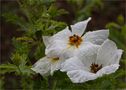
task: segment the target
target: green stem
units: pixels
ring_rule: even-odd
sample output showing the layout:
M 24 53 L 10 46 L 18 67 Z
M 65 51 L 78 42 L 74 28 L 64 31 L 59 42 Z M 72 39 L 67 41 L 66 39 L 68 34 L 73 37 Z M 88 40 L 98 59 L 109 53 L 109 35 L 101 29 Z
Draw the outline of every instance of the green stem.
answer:
M 56 87 L 57 81 L 56 79 L 53 83 L 53 85 L 52 90 L 56 90 Z
M 48 78 L 48 89 L 50 90 L 52 87 L 52 77 L 50 75 Z

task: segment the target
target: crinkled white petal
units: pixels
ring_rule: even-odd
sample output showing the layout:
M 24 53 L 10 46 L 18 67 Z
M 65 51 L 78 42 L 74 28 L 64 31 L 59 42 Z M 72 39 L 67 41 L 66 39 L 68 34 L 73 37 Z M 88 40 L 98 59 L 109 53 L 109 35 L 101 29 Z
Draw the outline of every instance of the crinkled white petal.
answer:
M 78 49 L 74 46 L 67 45 L 67 46 L 63 51 L 64 56 L 68 57 L 69 58 L 74 56 L 77 50 Z
M 119 49 L 115 52 L 117 52 L 115 59 L 116 60 L 112 60 L 114 61 L 110 63 L 112 64 L 119 64 L 119 62 L 121 58 L 123 51 L 124 50 Z
M 50 43 L 51 36 L 42 36 L 44 44 L 46 45 L 44 46 L 48 46 Z
M 66 53 L 66 54 L 70 56 L 70 54 L 72 58 L 69 59 L 66 61 L 66 65 L 64 67 L 69 69 L 71 68 L 74 69 L 71 67 L 78 68 L 79 66 L 79 65 L 80 64 L 82 68 L 83 68 L 83 70 L 85 65 L 85 70 L 88 70 L 89 72 L 91 64 L 95 62 L 96 60 L 97 50 L 98 50 L 100 46 L 99 45 L 95 45 L 89 42 L 88 43 L 86 42 L 87 43 L 83 44 L 84 45 L 79 48 L 77 48 L 74 50 L 72 52 L 72 49 L 70 53 L 70 51 Z M 81 61 L 81 63 L 79 63 L 79 62 L 80 59 Z M 72 64 L 71 66 L 71 61 L 72 62 L 74 63 Z M 78 57 L 74 57 L 72 56 L 76 56 Z M 77 66 L 75 67 L 76 66 L 72 66 L 73 65 L 75 65 Z M 68 48 L 67 52 L 69 50 Z M 77 65 L 76 64 L 78 64 L 78 65 Z
M 78 57 L 75 56 L 71 58 L 66 60 L 61 66 L 61 70 L 62 72 L 66 72 L 74 70 L 87 70 L 89 68 L 86 68 L 82 62 L 83 61 L 80 61 Z
M 58 53 L 64 52 L 62 51 L 65 50 L 67 47 L 67 42 L 65 41 L 60 40 L 57 40 L 53 41 L 51 44 L 50 42 L 50 46 L 49 44 L 47 48 L 46 46 L 45 53 L 47 55 L 52 51 L 54 51 Z
M 100 45 L 93 44 L 90 42 L 84 42 L 84 44 L 83 42 L 77 50 L 79 51 L 75 54 L 78 56 L 82 55 L 88 53 L 86 54 L 96 53 L 97 53 L 97 52 L 100 47 Z
M 82 70 L 71 70 L 73 71 L 68 71 L 67 74 L 70 79 L 73 83 L 83 83 L 87 81 L 96 79 L 98 76 L 96 74 L 92 73 Z
M 117 53 L 117 49 L 116 44 L 112 41 L 108 39 L 105 41 L 104 42 L 101 46 L 101 47 L 98 51 L 97 55 L 97 59 L 96 63 L 101 64 L 104 66 L 108 65 L 111 61 L 112 63 L 112 61 Z
M 72 34 L 70 30 L 68 30 L 67 26 L 65 29 L 57 33 L 52 36 L 52 40 L 60 40 L 65 42 L 69 40 L 69 36 L 73 35 Z
M 88 23 L 91 19 L 91 17 L 88 18 L 88 19 L 77 23 L 73 25 L 71 25 L 72 31 L 72 33 L 77 35 L 81 36 L 84 32 Z
M 51 48 L 48 50 L 47 57 L 53 57 L 51 58 L 55 57 L 59 57 L 61 53 L 59 51 L 63 50 L 60 48 Z
M 51 44 L 49 45 L 51 46 L 46 47 L 45 53 L 47 54 L 45 55 L 50 55 L 50 52 L 54 51 L 58 53 L 59 54 L 61 54 L 65 57 L 71 57 L 75 55 L 77 51 L 78 53 L 79 50 L 80 49 L 74 46 L 69 45 L 68 40 L 67 42 L 60 40 L 56 40 Z M 83 47 L 88 46 L 86 44 L 81 47 Z
M 80 60 L 81 60 L 85 67 L 89 68 L 90 69 L 91 64 L 94 63 L 95 63 L 97 55 L 97 52 L 100 47 L 99 45 L 95 45 L 91 43 L 87 43 L 85 46 L 85 47 L 80 48 L 79 52 L 76 54 Z
M 100 77 L 104 75 L 105 74 L 109 74 L 113 73 L 119 68 L 119 64 L 111 64 L 113 65 L 106 66 L 99 70 L 96 74 Z
M 37 73 L 40 73 L 42 76 L 46 76 L 50 74 L 51 63 L 49 59 L 50 58 L 45 57 L 41 59 L 36 62 L 31 69 Z
M 116 50 L 116 51 L 112 57 L 111 56 L 111 61 L 110 59 L 107 63 L 107 65 L 115 64 L 119 64 L 120 58 L 121 60 L 122 52 L 124 52 L 120 49 L 118 50 Z
M 83 38 L 85 42 L 89 42 L 100 45 L 101 44 L 108 38 L 109 34 L 109 30 L 96 30 L 98 31 L 94 31 L 90 32 L 92 31 L 86 33 L 83 37 Z

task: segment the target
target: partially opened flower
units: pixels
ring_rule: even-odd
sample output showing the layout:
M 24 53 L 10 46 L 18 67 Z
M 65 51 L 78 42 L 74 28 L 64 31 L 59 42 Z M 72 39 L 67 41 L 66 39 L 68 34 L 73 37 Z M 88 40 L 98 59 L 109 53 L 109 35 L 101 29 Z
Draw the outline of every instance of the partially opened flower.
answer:
M 105 74 L 110 74 L 115 72 L 119 67 L 119 61 L 120 59 L 122 54 L 122 50 L 118 49 L 117 48 L 115 43 L 114 42 L 110 40 L 106 40 L 100 47 L 92 46 L 94 47 L 87 48 L 83 51 L 81 52 L 76 56 L 69 59 L 64 62 L 64 64 L 62 64 L 62 68 L 61 71 L 66 71 L 68 76 L 72 81 L 74 83 L 81 83 L 91 80 L 93 80 L 104 75 Z
M 59 53 L 58 53 L 54 51 L 51 52 L 46 56 L 42 58 L 35 63 L 31 69 L 37 73 L 39 73 L 43 76 L 47 76 L 51 74 L 52 76 L 54 72 L 54 71 L 59 70 L 61 68 L 61 64 L 66 60 L 64 56 Z
M 54 71 L 59 70 L 61 68 L 61 64 L 65 61 L 64 60 L 68 59 L 64 56 L 63 55 L 63 54 L 58 52 L 54 50 L 55 51 L 51 51 L 47 54 L 49 55 L 47 55 L 36 62 L 31 69 L 37 73 L 39 73 L 43 76 L 47 76 L 51 74 L 52 76 L 54 72 Z M 47 36 L 43 37 L 44 44 L 47 45 L 51 42 L 49 42 L 49 37 L 45 37 Z
M 101 30 L 89 32 L 88 31 L 85 35 L 84 32 L 88 22 L 92 19 L 90 18 L 87 19 L 87 20 L 79 22 L 73 25 L 71 25 L 72 31 L 69 30 L 67 26 L 64 30 L 63 30 L 59 32 L 53 36 L 51 37 L 50 42 L 52 43 L 48 44 L 48 46 L 46 48 L 46 52 L 44 53 L 48 54 L 50 51 L 55 49 L 56 50 L 60 52 L 65 52 L 66 55 L 70 56 L 70 57 L 75 55 L 77 51 L 81 50 L 81 49 L 86 47 L 87 45 L 88 47 L 88 43 L 98 44 L 99 45 L 103 43 L 105 39 L 106 40 L 107 39 L 109 34 L 109 30 Z

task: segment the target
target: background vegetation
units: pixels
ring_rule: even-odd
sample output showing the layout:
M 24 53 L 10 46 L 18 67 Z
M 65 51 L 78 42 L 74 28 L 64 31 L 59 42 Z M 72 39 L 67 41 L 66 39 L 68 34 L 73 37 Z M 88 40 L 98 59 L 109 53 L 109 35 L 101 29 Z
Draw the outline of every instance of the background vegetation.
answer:
M 126 0 L 20 0 L 10 1 L 12 0 L 1 1 L 1 14 L 0 18 L 1 22 L 1 48 L 0 46 L 1 51 L 0 74 L 0 90 L 13 90 L 17 89 L 30 90 L 47 90 L 45 89 L 58 90 L 66 89 L 77 90 L 83 89 L 90 90 L 95 90 L 93 89 L 100 90 L 104 89 L 106 90 L 110 89 L 111 90 L 122 89 L 126 88 L 126 73 L 125 69 L 126 65 L 126 32 L 125 13 Z M 59 71 L 54 74 L 54 76 L 49 76 L 45 78 L 38 74 L 37 74 L 30 69 L 33 64 L 39 59 L 45 55 L 44 52 L 45 47 L 42 40 L 42 35 L 52 35 L 61 30 L 68 25 L 72 24 L 79 21 L 87 19 L 90 15 L 92 18 L 91 22 L 88 25 L 86 31 L 91 31 L 106 28 L 110 29 L 110 39 L 114 40 L 119 48 L 124 50 L 122 58 L 120 62 L 120 66 L 119 70 L 112 74 L 104 76 L 95 80 L 91 81 L 81 84 L 73 84 L 66 75 L 66 74 Z

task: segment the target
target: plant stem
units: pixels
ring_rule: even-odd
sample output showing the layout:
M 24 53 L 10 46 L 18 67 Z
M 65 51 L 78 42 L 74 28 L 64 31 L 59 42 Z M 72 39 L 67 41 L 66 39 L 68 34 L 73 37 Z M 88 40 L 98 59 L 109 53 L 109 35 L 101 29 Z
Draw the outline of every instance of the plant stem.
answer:
M 52 90 L 55 90 L 56 88 L 57 81 L 56 79 L 53 83 L 53 85 Z
M 52 77 L 50 75 L 48 78 L 48 89 L 50 90 L 52 87 Z

